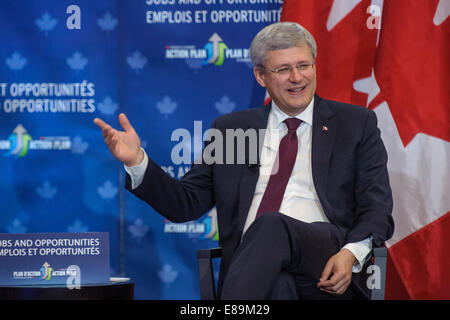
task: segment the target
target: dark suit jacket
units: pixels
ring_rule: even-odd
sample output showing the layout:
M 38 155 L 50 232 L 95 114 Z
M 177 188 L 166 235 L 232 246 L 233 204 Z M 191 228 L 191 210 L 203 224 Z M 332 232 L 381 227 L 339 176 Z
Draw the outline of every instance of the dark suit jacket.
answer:
M 325 214 L 331 223 L 335 224 L 341 232 L 345 243 L 360 241 L 372 235 L 374 246 L 380 246 L 393 235 L 392 198 L 387 169 L 387 154 L 380 136 L 375 113 L 367 108 L 326 100 L 316 95 L 313 114 L 312 153 L 312 174 L 315 187 Z M 131 179 L 127 175 L 126 184 L 127 189 L 146 202 L 165 217 L 174 222 L 183 222 L 198 219 L 215 205 L 217 210 L 219 237 L 219 243 L 223 250 L 219 280 L 220 289 L 233 253 L 240 242 L 246 217 L 252 201 L 259 173 L 258 166 L 252 164 L 247 144 L 244 164 L 194 164 L 189 172 L 180 180 L 169 177 L 155 162 L 150 159 L 143 181 L 135 190 L 131 190 Z M 212 127 L 221 131 L 226 138 L 225 129 L 266 129 L 270 105 L 263 107 L 236 112 L 222 116 L 214 121 Z M 263 136 L 257 142 L 261 149 Z

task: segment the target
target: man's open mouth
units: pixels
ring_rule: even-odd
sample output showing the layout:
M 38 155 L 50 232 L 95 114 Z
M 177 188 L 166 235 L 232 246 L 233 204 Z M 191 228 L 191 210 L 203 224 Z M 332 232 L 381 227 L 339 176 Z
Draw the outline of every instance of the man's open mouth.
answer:
M 300 93 L 304 91 L 306 87 L 306 84 L 305 86 L 292 88 L 291 88 L 287 90 L 291 93 Z

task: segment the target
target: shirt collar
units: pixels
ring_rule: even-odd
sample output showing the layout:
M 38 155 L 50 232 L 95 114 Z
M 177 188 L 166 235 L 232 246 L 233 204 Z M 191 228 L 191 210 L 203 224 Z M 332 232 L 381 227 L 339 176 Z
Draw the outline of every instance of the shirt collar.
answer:
M 268 126 L 271 130 L 272 129 L 280 128 L 281 123 L 286 119 L 291 117 L 282 111 L 276 104 L 272 99 L 272 106 L 269 117 Z M 312 126 L 313 113 L 314 101 L 314 96 L 311 101 L 303 112 L 295 117 L 299 119 L 310 126 Z

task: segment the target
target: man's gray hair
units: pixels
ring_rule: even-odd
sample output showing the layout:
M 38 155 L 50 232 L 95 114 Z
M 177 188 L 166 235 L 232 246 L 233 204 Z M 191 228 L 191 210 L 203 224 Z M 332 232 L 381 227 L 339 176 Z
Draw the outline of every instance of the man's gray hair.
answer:
M 263 66 L 267 56 L 267 52 L 273 50 L 287 49 L 307 45 L 311 51 L 314 61 L 317 53 L 317 46 L 313 37 L 309 31 L 299 24 L 291 22 L 279 22 L 267 26 L 260 31 L 254 38 L 250 47 L 250 57 L 254 66 Z

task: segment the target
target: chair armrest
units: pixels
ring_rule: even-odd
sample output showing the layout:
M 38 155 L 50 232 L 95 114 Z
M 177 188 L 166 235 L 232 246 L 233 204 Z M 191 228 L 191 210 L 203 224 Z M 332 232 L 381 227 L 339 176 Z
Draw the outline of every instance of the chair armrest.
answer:
M 200 289 L 200 298 L 203 300 L 216 300 L 216 293 L 212 263 L 212 258 L 220 258 L 222 255 L 222 248 L 214 248 L 210 249 L 206 249 L 198 250 L 197 254 L 198 258 L 199 275 Z
M 374 260 L 372 273 L 372 277 L 375 277 L 373 284 L 374 284 L 371 290 L 371 300 L 385 300 L 385 285 L 386 275 L 387 253 L 387 248 L 383 247 L 378 248 L 373 248 L 373 256 Z M 379 276 L 379 279 L 375 278 Z
M 219 248 L 204 249 L 198 250 L 197 254 L 199 259 L 203 259 L 204 258 L 208 259 L 213 258 L 217 258 L 221 257 L 222 253 L 222 248 L 218 247 Z
M 213 272 L 212 259 L 222 257 L 222 248 L 213 248 L 211 249 L 202 249 L 197 252 L 198 259 L 200 290 L 200 296 L 202 300 L 217 300 Z M 372 286 L 370 300 L 384 300 L 385 296 L 385 283 L 386 275 L 387 253 L 387 248 L 383 247 L 373 249 L 373 257 L 374 261 L 372 270 L 371 271 L 375 280 Z

